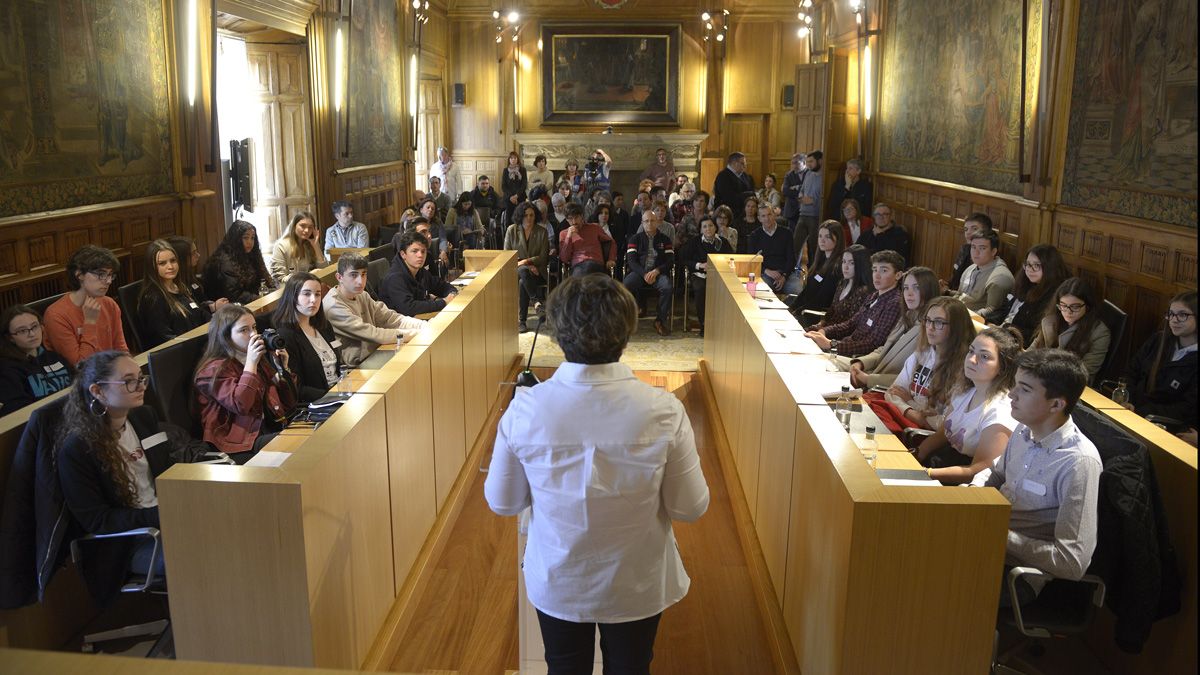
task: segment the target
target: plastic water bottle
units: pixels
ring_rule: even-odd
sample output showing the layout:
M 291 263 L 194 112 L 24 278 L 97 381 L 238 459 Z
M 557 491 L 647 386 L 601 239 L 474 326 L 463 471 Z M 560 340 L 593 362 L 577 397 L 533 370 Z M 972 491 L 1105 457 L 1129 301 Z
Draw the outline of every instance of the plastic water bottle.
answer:
M 837 346 L 835 344 L 831 344 L 828 352 L 830 363 L 830 372 L 837 372 L 838 370 L 837 366 L 838 352 Z
M 757 289 L 756 278 L 755 274 L 751 272 L 748 277 L 748 282 L 747 280 L 746 287 L 747 291 L 752 298 L 756 298 Z
M 1128 409 L 1130 405 L 1130 394 L 1127 386 L 1127 382 L 1126 378 L 1119 378 L 1117 386 L 1114 390 L 1111 397 L 1112 401 Z
M 842 386 L 840 394 L 835 403 L 834 409 L 835 415 L 845 431 L 850 432 L 852 412 L 852 404 L 849 386 Z
M 878 445 L 875 439 L 875 426 L 867 426 L 865 429 L 865 438 L 862 444 L 861 449 L 862 453 L 868 464 L 873 470 L 876 466 L 878 450 Z
M 728 260 L 728 266 L 731 271 L 735 271 L 736 269 L 735 259 L 733 257 L 729 257 Z

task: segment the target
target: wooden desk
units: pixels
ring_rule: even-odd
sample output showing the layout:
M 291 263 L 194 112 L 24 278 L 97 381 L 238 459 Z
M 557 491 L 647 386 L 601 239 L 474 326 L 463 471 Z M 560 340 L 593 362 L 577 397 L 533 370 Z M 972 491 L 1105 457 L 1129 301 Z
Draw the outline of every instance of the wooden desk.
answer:
M 499 382 L 517 357 L 515 272 L 510 251 L 492 257 L 477 291 L 456 311 L 440 312 L 422 335 L 397 349 L 393 358 L 375 372 L 352 372 L 346 382 L 358 392 L 314 432 L 279 435 L 264 449 L 291 454 L 278 468 L 177 465 L 157 479 L 166 561 L 171 571 L 171 610 L 179 658 L 343 668 L 361 667 L 416 564 L 452 488 L 478 469 L 466 462 L 469 450 L 499 399 Z
M 1009 511 L 1008 502 L 994 489 L 884 486 L 864 459 L 853 437 L 843 430 L 826 401 L 804 381 L 805 372 L 824 371 L 825 357 L 780 353 L 770 334 L 787 320 L 767 320 L 719 256 L 710 256 L 706 300 L 706 336 L 701 370 L 730 495 L 749 514 L 747 552 L 761 551 L 762 584 L 772 589 L 763 611 L 783 634 L 802 672 L 825 673 L 985 673 L 990 659 Z M 919 468 L 911 454 L 895 451 L 881 424 L 879 465 L 890 468 Z M 955 625 L 953 634 L 927 630 L 931 625 Z M 863 636 L 870 636 L 870 649 L 863 648 Z M 994 578 L 977 570 L 995 569 Z
M 1089 406 L 1097 410 L 1125 410 L 1124 406 L 1117 403 L 1091 387 L 1086 387 L 1080 400 Z

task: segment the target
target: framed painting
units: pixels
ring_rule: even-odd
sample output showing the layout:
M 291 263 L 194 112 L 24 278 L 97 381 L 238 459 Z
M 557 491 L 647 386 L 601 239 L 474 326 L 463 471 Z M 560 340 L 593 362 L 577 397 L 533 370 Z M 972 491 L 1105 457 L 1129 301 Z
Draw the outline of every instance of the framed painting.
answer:
M 681 30 L 679 24 L 632 26 L 547 24 L 540 29 L 543 48 L 543 122 L 548 124 L 621 124 L 678 126 Z

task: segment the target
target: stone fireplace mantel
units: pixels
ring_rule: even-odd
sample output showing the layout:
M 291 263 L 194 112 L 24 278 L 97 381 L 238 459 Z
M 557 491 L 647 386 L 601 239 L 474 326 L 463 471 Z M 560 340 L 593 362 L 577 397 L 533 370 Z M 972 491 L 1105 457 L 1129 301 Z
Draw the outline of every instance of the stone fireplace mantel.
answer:
M 536 132 L 514 134 L 524 164 L 532 168 L 534 158 L 540 154 L 547 156 L 548 168 L 556 172 L 564 170 L 567 158 L 575 158 L 582 168 L 590 154 L 597 148 L 601 148 L 612 158 L 615 170 L 640 172 L 655 161 L 655 150 L 660 147 L 668 150 L 677 171 L 697 174 L 700 164 L 700 145 L 708 137 L 706 133 L 695 134 L 663 132 L 615 132 L 611 134 L 561 132 Z

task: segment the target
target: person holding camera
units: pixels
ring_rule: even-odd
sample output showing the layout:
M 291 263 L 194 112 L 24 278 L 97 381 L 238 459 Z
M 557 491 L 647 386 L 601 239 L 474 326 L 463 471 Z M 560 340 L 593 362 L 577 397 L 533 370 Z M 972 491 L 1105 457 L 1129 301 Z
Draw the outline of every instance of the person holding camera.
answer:
M 288 355 L 283 339 L 272 329 L 258 334 L 254 313 L 240 305 L 228 304 L 218 310 L 209 324 L 208 342 L 194 375 L 204 440 L 226 453 L 238 464 L 244 464 L 285 427 L 288 413 L 297 402 L 297 377 L 288 370 Z
M 609 191 L 611 186 L 610 174 L 612 166 L 612 159 L 604 150 L 597 148 L 584 167 L 584 181 L 585 185 L 584 194 L 592 194 L 597 191 Z

